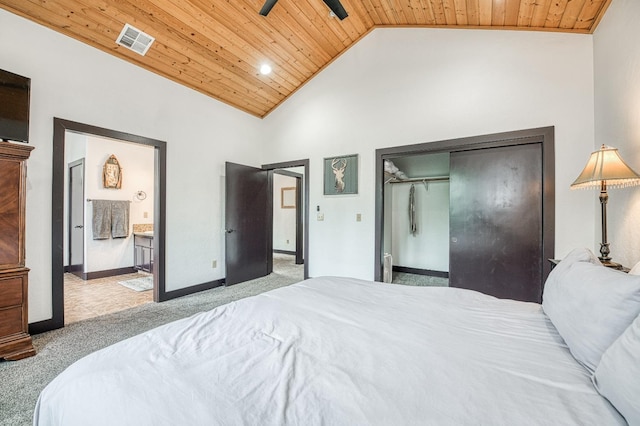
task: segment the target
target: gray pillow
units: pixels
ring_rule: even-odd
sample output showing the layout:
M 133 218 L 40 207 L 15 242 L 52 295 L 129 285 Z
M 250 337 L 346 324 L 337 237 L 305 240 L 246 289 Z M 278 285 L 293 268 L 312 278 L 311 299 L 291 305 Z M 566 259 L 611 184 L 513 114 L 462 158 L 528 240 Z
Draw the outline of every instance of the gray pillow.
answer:
M 544 311 L 565 341 L 574 357 L 592 372 L 596 369 L 602 355 L 640 313 L 640 276 L 633 276 L 601 265 L 595 256 L 587 249 L 576 249 L 558 264 L 550 274 L 545 284 L 542 307 Z
M 610 401 L 625 418 L 630 426 L 640 426 L 640 315 L 627 329 L 604 353 L 594 375 L 594 383 L 599 392 Z

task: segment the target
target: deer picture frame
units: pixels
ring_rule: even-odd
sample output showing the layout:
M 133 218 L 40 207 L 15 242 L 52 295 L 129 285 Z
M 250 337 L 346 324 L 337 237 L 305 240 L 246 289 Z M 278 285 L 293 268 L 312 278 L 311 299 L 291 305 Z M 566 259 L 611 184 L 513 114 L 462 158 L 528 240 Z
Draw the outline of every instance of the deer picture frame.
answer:
M 358 154 L 324 158 L 324 195 L 343 195 L 358 194 Z

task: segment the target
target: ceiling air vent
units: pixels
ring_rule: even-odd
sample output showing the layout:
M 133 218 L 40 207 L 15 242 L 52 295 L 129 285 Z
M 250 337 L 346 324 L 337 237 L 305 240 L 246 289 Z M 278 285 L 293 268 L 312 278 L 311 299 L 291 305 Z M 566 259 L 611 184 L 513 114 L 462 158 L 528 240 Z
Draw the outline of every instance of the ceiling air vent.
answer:
M 147 34 L 126 23 L 116 41 L 120 45 L 124 46 L 137 53 L 144 56 L 147 52 L 153 42 L 154 42 L 155 38 Z

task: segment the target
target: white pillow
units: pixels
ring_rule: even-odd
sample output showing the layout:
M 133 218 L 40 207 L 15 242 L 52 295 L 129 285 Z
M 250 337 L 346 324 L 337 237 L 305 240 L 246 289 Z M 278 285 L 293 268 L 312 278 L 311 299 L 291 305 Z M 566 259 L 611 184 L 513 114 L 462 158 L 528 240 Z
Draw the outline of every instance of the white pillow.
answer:
M 596 369 L 602 355 L 608 348 L 625 330 L 640 313 L 640 276 L 634 276 L 603 266 L 588 249 L 576 249 L 558 264 L 549 275 L 543 293 L 543 309 L 567 344 L 574 357 L 592 372 Z
M 640 315 L 626 330 L 604 353 L 594 375 L 594 383 L 599 392 L 611 402 L 614 406 L 625 418 L 630 426 L 640 426 Z
M 631 275 L 640 275 L 640 262 L 639 262 L 635 264 L 628 273 Z

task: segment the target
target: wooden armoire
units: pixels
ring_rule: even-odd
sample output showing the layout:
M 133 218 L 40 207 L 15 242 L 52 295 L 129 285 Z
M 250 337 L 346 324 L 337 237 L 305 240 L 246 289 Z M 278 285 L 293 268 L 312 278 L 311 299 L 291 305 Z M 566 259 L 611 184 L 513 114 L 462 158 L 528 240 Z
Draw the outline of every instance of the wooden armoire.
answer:
M 17 360 L 36 354 L 28 330 L 28 275 L 29 269 L 25 267 L 25 211 L 26 189 L 26 162 L 33 147 L 28 145 L 0 141 L 0 357 L 9 360 Z

